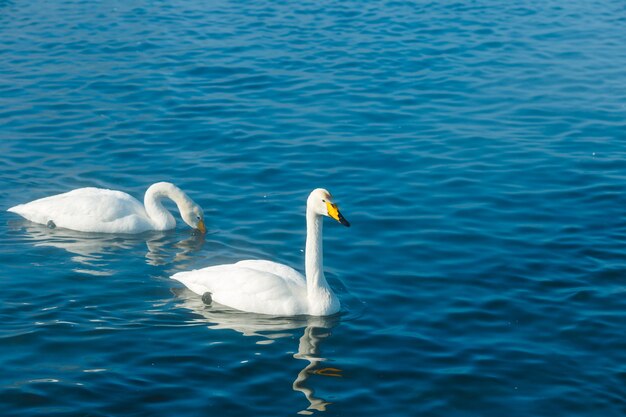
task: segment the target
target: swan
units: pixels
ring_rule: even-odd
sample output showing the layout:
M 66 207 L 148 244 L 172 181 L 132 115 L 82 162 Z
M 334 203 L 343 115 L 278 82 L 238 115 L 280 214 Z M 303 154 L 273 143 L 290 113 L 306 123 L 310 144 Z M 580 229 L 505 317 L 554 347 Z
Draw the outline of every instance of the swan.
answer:
M 246 260 L 231 264 L 213 266 L 201 269 L 176 273 L 171 278 L 179 281 L 192 291 L 200 295 L 210 293 L 210 298 L 220 304 L 242 311 L 279 316 L 309 315 L 314 316 L 324 316 L 336 313 L 340 310 L 340 302 L 326 281 L 323 270 L 322 229 L 322 216 L 328 216 L 349 227 L 349 223 L 339 211 L 330 193 L 324 189 L 314 189 L 307 199 L 306 217 L 307 233 L 305 255 L 305 268 L 306 278 L 291 267 L 267 260 Z
M 175 202 L 185 223 L 203 233 L 206 232 L 202 209 L 179 188 L 169 182 L 159 182 L 150 186 L 144 195 L 144 205 L 128 194 L 120 191 L 90 187 L 77 189 L 65 193 L 43 198 L 9 208 L 7 211 L 15 213 L 32 222 L 84 232 L 113 233 L 125 233 L 134 234 L 149 231 L 160 231 L 174 229 L 176 222 L 174 217 L 162 204 L 163 198 L 169 198 Z

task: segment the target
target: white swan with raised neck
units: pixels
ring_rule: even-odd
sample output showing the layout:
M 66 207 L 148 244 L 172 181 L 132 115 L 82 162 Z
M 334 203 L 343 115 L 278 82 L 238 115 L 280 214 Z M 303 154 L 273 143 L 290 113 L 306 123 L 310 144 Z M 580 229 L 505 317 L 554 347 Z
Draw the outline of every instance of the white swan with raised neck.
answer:
M 192 291 L 200 295 L 210 294 L 212 301 L 243 311 L 281 316 L 306 315 L 322 316 L 337 313 L 340 309 L 340 301 L 328 284 L 323 271 L 322 216 L 328 216 L 347 226 L 351 225 L 339 211 L 330 193 L 324 189 L 315 189 L 308 197 L 306 215 L 307 233 L 305 255 L 305 276 L 288 266 L 267 260 L 246 260 L 231 264 L 213 266 L 201 269 L 177 273 L 171 277 L 181 282 Z

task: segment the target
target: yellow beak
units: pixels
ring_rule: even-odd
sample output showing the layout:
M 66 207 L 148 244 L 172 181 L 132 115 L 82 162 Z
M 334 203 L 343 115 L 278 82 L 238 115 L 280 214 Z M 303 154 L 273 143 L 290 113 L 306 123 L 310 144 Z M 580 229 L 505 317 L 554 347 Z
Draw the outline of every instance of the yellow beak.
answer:
M 197 225 L 197 229 L 202 233 L 206 233 L 206 228 L 205 224 L 203 220 L 200 220 Z
M 347 227 L 350 227 L 350 223 L 344 218 L 338 209 L 337 205 L 333 203 L 331 203 L 327 201 L 326 203 L 329 216 L 337 221 L 343 225 Z

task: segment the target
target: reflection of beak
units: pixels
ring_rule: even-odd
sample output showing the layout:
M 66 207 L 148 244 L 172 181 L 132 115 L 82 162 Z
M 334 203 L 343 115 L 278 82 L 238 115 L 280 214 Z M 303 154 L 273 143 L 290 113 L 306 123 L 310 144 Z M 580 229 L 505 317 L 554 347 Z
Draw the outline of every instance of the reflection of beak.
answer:
M 350 223 L 345 219 L 339 211 L 336 205 L 337 204 L 329 203 L 331 202 L 326 202 L 328 212 L 329 216 L 337 221 L 343 225 L 347 227 L 350 227 Z
M 200 220 L 197 225 L 197 229 L 202 233 L 206 233 L 206 228 L 205 224 L 203 220 Z

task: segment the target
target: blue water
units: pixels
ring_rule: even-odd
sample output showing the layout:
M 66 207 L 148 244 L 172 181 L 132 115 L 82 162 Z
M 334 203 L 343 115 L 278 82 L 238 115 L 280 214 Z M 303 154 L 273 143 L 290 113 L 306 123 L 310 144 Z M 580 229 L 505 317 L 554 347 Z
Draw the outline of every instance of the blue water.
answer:
M 357 1 L 55 1 L 0 1 L 0 323 L 0 415 L 9 416 L 275 416 L 305 414 L 332 416 L 626 416 L 626 49 L 626 6 L 620 1 L 361 2 Z M 352 228 L 325 221 L 325 274 L 344 304 L 339 317 L 287 319 L 258 316 L 207 305 L 168 276 L 178 271 L 250 258 L 268 258 L 303 269 L 305 197 L 316 186 L 330 189 Z M 205 208 L 209 232 L 203 240 L 180 222 L 171 232 L 129 236 L 83 234 L 35 225 L 4 211 L 13 205 L 87 185 L 123 190 L 139 198 L 152 182 L 173 181 Z

